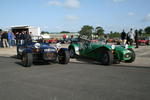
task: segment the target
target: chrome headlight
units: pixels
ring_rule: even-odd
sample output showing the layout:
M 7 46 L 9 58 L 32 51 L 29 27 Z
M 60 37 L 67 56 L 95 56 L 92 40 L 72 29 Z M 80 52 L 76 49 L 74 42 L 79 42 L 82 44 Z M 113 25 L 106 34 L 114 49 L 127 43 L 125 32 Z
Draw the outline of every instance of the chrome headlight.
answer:
M 56 48 L 59 48 L 57 49 L 61 48 L 61 43 L 57 43 L 56 46 Z
M 111 48 L 114 49 L 115 49 L 115 45 L 112 45 Z
M 23 52 L 23 49 L 19 48 L 19 52 Z
M 34 44 L 35 48 L 40 48 L 40 43 L 36 43 Z
M 125 49 L 128 49 L 128 44 L 126 44 L 125 47 Z

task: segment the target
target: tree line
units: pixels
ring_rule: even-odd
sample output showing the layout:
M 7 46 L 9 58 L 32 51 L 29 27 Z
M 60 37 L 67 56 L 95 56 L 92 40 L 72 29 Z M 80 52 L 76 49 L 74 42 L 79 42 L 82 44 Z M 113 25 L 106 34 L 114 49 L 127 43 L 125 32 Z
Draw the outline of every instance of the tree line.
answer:
M 99 37 L 106 35 L 105 33 L 104 35 L 104 31 L 103 27 L 99 26 L 98 25 L 95 29 L 93 26 L 85 25 L 84 25 L 79 32 L 79 33 L 81 36 L 84 35 L 88 36 L 88 38 L 92 38 L 92 35 L 97 35 Z M 135 29 L 138 31 L 139 35 L 139 36 L 143 37 L 141 36 L 150 36 L 150 26 L 147 27 L 143 29 Z M 121 32 L 120 34 L 120 32 L 116 32 L 110 31 L 110 33 L 107 33 L 108 37 L 112 38 L 116 37 L 120 37 Z

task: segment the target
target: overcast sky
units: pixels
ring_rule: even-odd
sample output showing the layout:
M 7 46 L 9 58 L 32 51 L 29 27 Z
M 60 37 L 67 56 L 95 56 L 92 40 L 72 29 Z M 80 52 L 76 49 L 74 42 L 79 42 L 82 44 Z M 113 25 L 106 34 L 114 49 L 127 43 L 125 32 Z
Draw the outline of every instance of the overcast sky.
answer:
M 57 32 L 65 30 L 68 31 L 72 31 L 76 32 L 80 30 L 83 25 L 91 25 L 95 27 L 98 26 L 102 26 L 104 29 L 106 33 L 112 31 L 116 31 L 121 32 L 124 28 L 127 32 L 131 27 L 134 28 L 145 28 L 146 26 L 150 26 L 150 0 L 0 0 L 0 28 L 5 29 L 15 25 L 25 25 L 38 26 L 42 28 L 42 30 L 48 31 L 51 32 Z

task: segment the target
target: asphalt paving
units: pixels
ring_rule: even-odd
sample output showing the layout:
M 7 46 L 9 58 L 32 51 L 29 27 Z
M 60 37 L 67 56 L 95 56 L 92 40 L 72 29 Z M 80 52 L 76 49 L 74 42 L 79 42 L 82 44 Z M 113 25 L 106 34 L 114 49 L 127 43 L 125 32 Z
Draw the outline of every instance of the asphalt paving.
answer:
M 139 49 L 135 49 L 136 53 L 141 52 L 140 54 L 137 54 L 137 60 L 133 63 L 126 63 L 116 64 L 109 66 L 105 66 L 101 65 L 97 62 L 91 60 L 79 58 L 80 59 L 71 59 L 70 63 L 66 65 L 62 65 L 57 63 L 44 64 L 42 63 L 38 64 L 34 64 L 32 67 L 26 68 L 21 65 L 21 61 L 15 57 L 15 55 L 7 53 L 0 53 L 0 100 L 150 100 L 150 61 L 148 49 L 149 51 L 150 47 L 144 47 L 144 49 L 140 48 Z M 145 53 L 141 51 L 146 50 Z M 4 49 L 1 50 L 5 51 Z

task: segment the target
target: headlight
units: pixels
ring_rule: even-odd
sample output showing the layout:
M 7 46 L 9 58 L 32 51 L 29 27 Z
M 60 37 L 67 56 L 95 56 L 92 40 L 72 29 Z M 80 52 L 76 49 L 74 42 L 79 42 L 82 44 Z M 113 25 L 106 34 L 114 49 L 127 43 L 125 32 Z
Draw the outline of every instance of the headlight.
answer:
M 19 48 L 19 52 L 23 52 L 23 49 Z
M 56 46 L 56 48 L 59 48 L 57 49 L 61 48 L 61 44 L 59 43 L 57 43 Z
M 128 49 L 128 44 L 126 44 L 125 47 L 125 49 Z
M 112 45 L 111 48 L 114 49 L 115 49 L 115 45 Z
M 57 50 L 53 49 L 47 48 L 49 49 L 44 49 L 44 52 L 56 51 Z
M 40 43 L 36 43 L 34 44 L 35 48 L 40 48 Z

